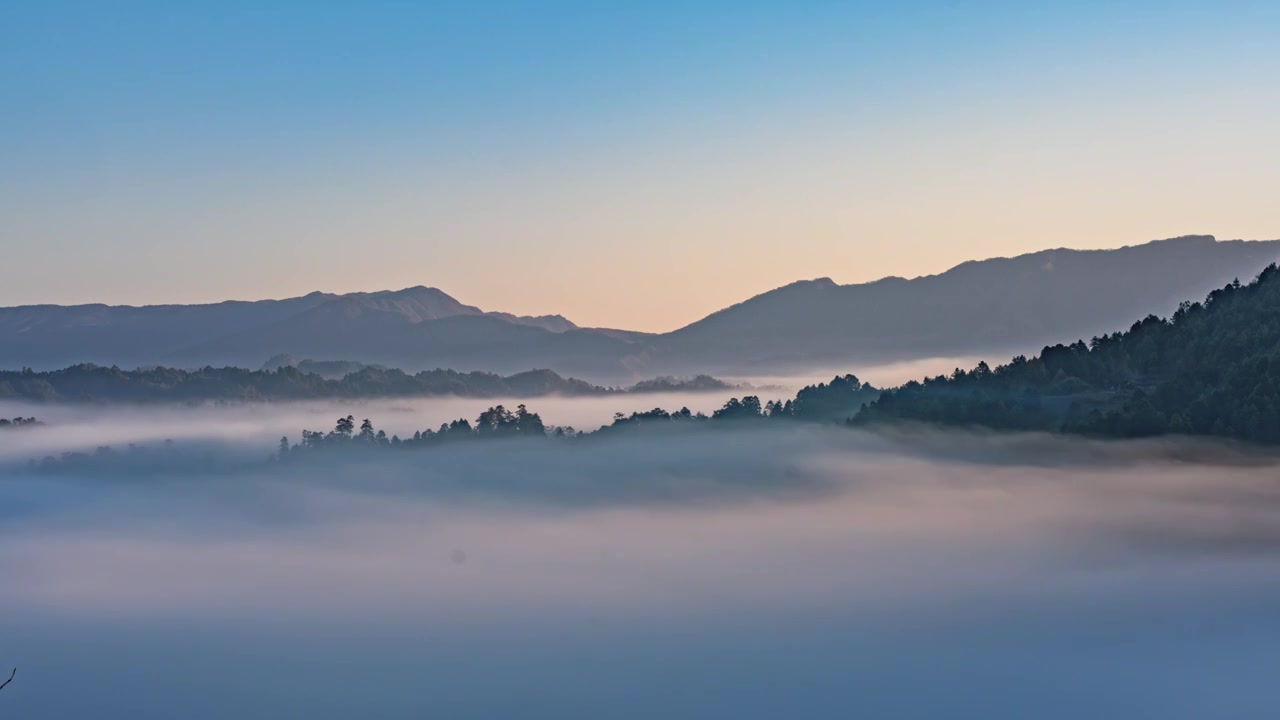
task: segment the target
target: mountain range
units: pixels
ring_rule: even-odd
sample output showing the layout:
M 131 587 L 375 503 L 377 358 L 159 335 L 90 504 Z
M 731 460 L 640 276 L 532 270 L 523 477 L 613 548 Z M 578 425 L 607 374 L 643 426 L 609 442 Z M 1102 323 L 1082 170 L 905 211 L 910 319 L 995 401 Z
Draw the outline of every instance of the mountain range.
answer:
M 1109 250 L 1051 249 L 1015 257 L 966 262 L 940 274 L 909 279 L 890 277 L 864 284 L 839 285 L 827 278 L 793 283 L 752 298 L 649 342 L 652 362 L 670 372 L 670 365 L 713 368 L 719 374 L 770 372 L 801 366 L 828 367 L 934 357 L 1033 352 L 1064 337 L 1086 338 L 1126 327 L 1133 317 L 1171 313 L 1185 297 L 1201 297 L 1235 279 L 1249 280 L 1280 256 L 1280 241 L 1217 241 L 1213 236 L 1187 236 Z
M 565 371 L 598 366 L 591 359 L 600 354 L 613 357 L 645 334 L 623 331 L 582 329 L 560 316 L 533 317 L 486 311 L 462 303 L 438 289 L 419 286 L 402 290 L 338 295 L 318 292 L 284 300 L 236 301 L 197 305 L 113 306 L 97 304 L 69 306 L 41 305 L 0 308 L 0 367 L 47 369 L 84 362 L 129 367 L 160 365 L 178 367 L 224 366 L 259 367 L 267 357 L 283 353 L 304 358 L 334 358 L 417 370 L 438 368 L 505 368 L 507 373 L 529 368 L 528 362 Z
M 943 273 L 911 279 L 891 277 L 868 283 L 841 285 L 827 278 L 791 283 L 717 312 L 673 332 L 659 334 L 581 327 L 558 315 L 532 317 L 480 310 L 431 287 L 342 295 L 318 292 L 290 299 L 154 306 L 38 305 L 0 308 L 0 368 L 50 369 L 84 362 L 125 367 L 259 366 L 278 353 L 320 360 L 336 359 L 415 370 L 442 368 L 508 373 L 539 366 L 603 383 L 657 374 L 768 374 L 931 357 L 1030 351 L 1063 337 L 1087 338 L 1120 328 L 1133 317 L 1171 312 L 1184 297 L 1199 297 L 1237 278 L 1247 280 L 1280 256 L 1280 241 L 1218 241 L 1211 236 L 1188 236 L 1110 250 L 1047 250 L 1019 256 L 966 262 Z

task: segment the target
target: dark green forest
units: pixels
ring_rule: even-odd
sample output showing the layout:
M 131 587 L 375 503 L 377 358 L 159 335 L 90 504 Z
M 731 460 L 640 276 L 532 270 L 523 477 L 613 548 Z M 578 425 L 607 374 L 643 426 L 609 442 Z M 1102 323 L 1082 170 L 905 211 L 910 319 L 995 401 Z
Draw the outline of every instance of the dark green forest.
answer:
M 869 427 L 891 422 L 913 421 L 946 425 L 982 426 L 995 429 L 1064 431 L 1107 437 L 1140 437 L 1170 434 L 1213 436 L 1267 444 L 1280 444 L 1280 276 L 1274 263 L 1249 284 L 1234 283 L 1211 293 L 1203 302 L 1185 302 L 1167 319 L 1149 315 L 1126 330 L 1071 344 L 1045 347 L 1037 358 L 1018 357 L 993 369 L 983 362 L 973 369 L 910 383 L 886 393 L 848 421 L 852 426 Z
M 550 370 L 533 370 L 506 377 L 486 372 L 463 372 L 439 369 L 410 374 L 400 370 L 368 366 L 335 380 L 285 365 L 277 369 L 257 371 L 232 367 L 186 370 L 163 367 L 131 370 L 85 364 L 52 371 L 0 371 L 0 398 L 33 402 L 242 402 L 456 395 L 462 397 L 535 397 L 551 395 L 594 396 L 623 393 L 725 390 L 733 386 L 705 375 L 689 379 L 661 377 L 639 383 L 628 388 L 609 388 L 562 376 Z

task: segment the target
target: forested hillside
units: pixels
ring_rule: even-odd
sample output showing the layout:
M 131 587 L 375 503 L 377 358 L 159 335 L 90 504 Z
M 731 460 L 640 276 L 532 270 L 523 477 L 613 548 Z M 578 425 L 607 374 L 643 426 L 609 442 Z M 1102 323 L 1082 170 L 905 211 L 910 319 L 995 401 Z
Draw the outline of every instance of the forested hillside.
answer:
M 1010 429 L 1066 430 L 1115 437 L 1134 437 L 1173 433 L 1217 436 L 1264 443 L 1280 443 L 1280 274 L 1273 262 L 1250 284 L 1233 283 L 1210 293 L 1203 302 L 1185 302 L 1167 319 L 1151 316 L 1133 324 L 1129 330 L 1044 349 L 1037 358 L 1018 357 L 993 369 L 982 363 L 973 369 L 911 383 L 884 394 L 850 421 L 861 426 L 901 420 Z

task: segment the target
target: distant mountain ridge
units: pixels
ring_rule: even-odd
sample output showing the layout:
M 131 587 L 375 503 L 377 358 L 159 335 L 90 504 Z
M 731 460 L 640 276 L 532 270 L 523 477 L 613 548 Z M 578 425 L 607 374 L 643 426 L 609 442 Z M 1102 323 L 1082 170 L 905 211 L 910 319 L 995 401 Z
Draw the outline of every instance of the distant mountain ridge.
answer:
M 828 278 L 791 283 L 719 311 L 674 332 L 659 334 L 581 327 L 559 315 L 533 317 L 481 310 L 432 287 L 340 295 L 318 292 L 289 299 L 158 306 L 40 305 L 0 308 L 0 368 L 52 369 L 87 362 L 125 367 L 260 367 L 264 359 L 283 353 L 302 358 L 335 358 L 414 371 L 443 367 L 509 374 L 538 366 L 598 382 L 628 382 L 645 375 L 772 374 L 931 357 L 1031 351 L 1062 336 L 1088 337 L 1117 329 L 1133 317 L 1170 313 L 1182 298 L 1203 296 L 1237 277 L 1246 281 L 1280 256 L 1280 241 L 1217 241 L 1211 236 L 1187 236 L 1110 250 L 1052 249 L 1018 256 L 965 262 L 941 274 L 908 279 L 890 277 L 863 284 L 840 285 Z
M 42 403 L 242 402 L 443 396 L 494 398 L 499 397 L 525 398 L 549 396 L 595 396 L 625 394 L 712 392 L 741 388 L 707 376 L 688 378 L 659 377 L 624 388 L 600 386 L 543 369 L 528 370 L 505 377 L 496 373 L 434 369 L 411 374 L 392 368 L 361 366 L 338 377 L 326 377 L 287 363 L 268 369 L 254 370 L 232 367 L 186 370 L 162 367 L 130 370 L 85 364 L 49 371 L 0 371 L 0 399 Z
M 768 372 L 805 365 L 878 362 L 990 352 L 1033 350 L 1064 335 L 1088 337 L 1117 329 L 1133 317 L 1171 312 L 1184 297 L 1200 297 L 1236 278 L 1249 279 L 1280 256 L 1280 241 L 1217 241 L 1211 236 L 1188 236 L 1110 250 L 1051 249 L 1014 257 L 965 262 L 943 273 L 911 279 L 889 277 L 869 283 L 840 285 L 827 278 L 793 283 L 749 299 L 654 340 L 648 349 L 651 370 L 671 373 L 694 366 L 719 374 Z
M 305 357 L 350 357 L 358 362 L 416 369 L 480 366 L 492 371 L 514 372 L 530 366 L 525 358 L 543 357 L 569 372 L 589 364 L 580 361 L 602 353 L 618 357 L 625 346 L 646 335 L 623 331 L 583 329 L 558 314 L 534 317 L 487 311 L 461 303 L 439 289 L 419 286 L 402 290 L 338 295 L 318 292 L 285 300 L 237 301 L 200 305 L 117 306 L 97 305 L 62 306 L 40 305 L 0 308 L 0 367 L 49 368 L 86 362 L 132 367 L 160 365 L 184 367 L 225 366 L 258 367 L 265 357 L 283 353 Z

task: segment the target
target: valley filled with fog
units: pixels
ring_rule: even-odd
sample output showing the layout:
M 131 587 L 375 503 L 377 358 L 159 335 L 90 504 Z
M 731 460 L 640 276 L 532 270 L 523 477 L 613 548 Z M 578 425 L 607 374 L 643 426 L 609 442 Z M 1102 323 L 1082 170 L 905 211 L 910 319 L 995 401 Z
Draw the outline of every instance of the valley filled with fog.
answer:
M 6 656 L 21 657 L 23 691 L 3 698 L 14 717 L 132 718 L 421 717 L 424 709 L 444 717 L 772 718 L 804 706 L 807 716 L 866 715 L 898 718 L 987 715 L 1069 718 L 1140 713 L 1172 718 L 1254 716 L 1263 711 L 1280 646 L 1280 465 L 1274 456 L 1208 440 L 1103 441 L 1044 434 L 1010 434 L 894 428 L 870 432 L 820 424 L 620 434 L 588 440 L 501 440 L 377 455 L 335 453 L 283 464 L 270 459 L 276 441 L 303 428 L 325 429 L 348 411 L 401 435 L 481 411 L 492 401 L 434 398 L 347 404 L 249 404 L 220 407 L 0 406 L 0 416 L 36 413 L 46 425 L 0 433 L 0 636 Z M 670 397 L 539 398 L 528 402 L 548 423 L 593 429 L 617 412 L 661 406 L 711 411 L 733 393 Z M 48 453 L 166 441 L 181 462 L 162 471 L 120 463 L 49 474 L 24 462 Z
M 337 417 L 353 414 L 357 419 L 372 418 L 385 432 L 403 437 L 460 418 L 474 419 L 485 408 L 500 404 L 511 408 L 522 402 L 540 414 L 547 424 L 590 431 L 610 422 L 615 413 L 643 412 L 658 407 L 711 414 L 730 398 L 755 393 L 763 400 L 793 397 L 800 387 L 826 381 L 847 368 L 799 375 L 726 377 L 736 388 L 714 391 L 669 393 L 657 392 L 628 395 L 467 398 L 448 395 L 419 398 L 369 399 L 334 401 L 128 404 L 124 403 L 35 403 L 0 400 L 0 417 L 35 417 L 47 424 L 17 436 L 0 434 L 0 460 L 39 458 L 44 455 L 93 449 L 102 445 L 120 446 L 183 440 L 238 443 L 247 449 L 269 451 L 283 435 L 296 442 L 301 430 L 331 430 Z M 981 358 L 965 357 L 929 359 L 859 368 L 859 377 L 882 388 L 925 375 L 944 374 L 957 367 L 970 367 Z
M 1280 716 L 1280 234 L 1275 188 L 1280 187 L 1280 3 L 863 2 L 817 3 L 350 2 L 132 3 L 0 0 L 0 707 L 0 720 L 1259 720 Z
M 259 403 L 136 406 L 126 405 L 43 405 L 0 402 L 0 417 L 33 416 L 47 423 L 18 435 L 0 436 L 0 458 L 27 458 L 70 451 L 91 450 L 100 445 L 154 444 L 169 440 L 199 441 L 220 444 L 230 443 L 265 457 L 283 435 L 296 442 L 301 430 L 331 430 L 336 418 L 350 414 L 373 419 L 381 430 L 404 437 L 461 418 L 473 419 L 489 406 L 526 403 L 550 424 L 591 430 L 608 423 L 616 412 L 644 411 L 660 406 L 710 412 L 743 391 L 720 392 L 676 394 L 656 393 L 637 396 L 611 396 L 576 398 L 546 397 L 526 399 L 444 397 L 333 402 Z

